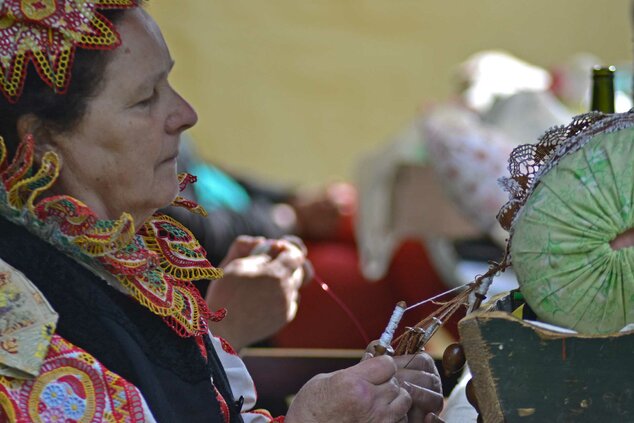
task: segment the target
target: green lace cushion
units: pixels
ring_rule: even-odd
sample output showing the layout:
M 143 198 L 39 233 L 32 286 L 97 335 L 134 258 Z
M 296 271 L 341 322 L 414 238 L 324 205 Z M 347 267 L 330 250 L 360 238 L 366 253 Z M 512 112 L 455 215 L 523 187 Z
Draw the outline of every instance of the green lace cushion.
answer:
M 564 157 L 559 164 L 544 176 L 528 200 L 521 215 L 515 225 L 511 248 L 513 267 L 517 275 L 522 292 L 530 306 L 542 320 L 589 334 L 600 334 L 618 331 L 628 323 L 634 322 L 634 246 L 614 251 L 609 244 L 616 236 L 634 226 L 634 129 L 629 129 L 597 135 L 581 149 Z

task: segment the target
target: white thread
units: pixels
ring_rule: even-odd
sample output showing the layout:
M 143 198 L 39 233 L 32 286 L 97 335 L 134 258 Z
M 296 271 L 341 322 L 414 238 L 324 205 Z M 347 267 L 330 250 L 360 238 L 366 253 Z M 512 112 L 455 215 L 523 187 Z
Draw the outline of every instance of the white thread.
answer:
M 472 312 L 475 305 L 476 293 L 481 298 L 486 296 L 491 285 L 493 280 L 493 277 L 482 278 L 482 282 L 476 291 L 470 293 L 469 298 L 469 304 L 468 313 Z
M 455 291 L 460 290 L 466 287 L 469 284 L 465 284 L 451 289 L 443 292 L 437 295 L 410 306 L 406 308 L 406 311 L 414 308 L 424 304 L 435 300 L 439 298 Z
M 396 329 L 406 309 L 406 308 L 397 303 L 387 326 L 385 330 L 381 336 L 379 340 L 379 344 L 386 348 L 390 346 Z

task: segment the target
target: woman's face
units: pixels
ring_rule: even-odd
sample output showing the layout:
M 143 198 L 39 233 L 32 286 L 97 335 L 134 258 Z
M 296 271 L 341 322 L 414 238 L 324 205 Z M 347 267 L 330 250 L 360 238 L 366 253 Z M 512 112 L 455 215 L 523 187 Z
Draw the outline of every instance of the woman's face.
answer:
M 71 132 L 51 135 L 53 147 L 62 158 L 62 168 L 57 192 L 74 196 L 87 204 L 102 218 L 118 218 L 122 212 L 130 212 L 138 224 L 158 208 L 168 205 L 178 193 L 178 183 L 176 175 L 176 160 L 181 132 L 197 123 L 196 111 L 168 84 L 168 74 L 174 64 L 158 26 L 146 12 L 139 8 L 125 13 L 124 18 L 116 25 L 123 44 L 114 51 L 106 68 L 102 84 L 95 97 L 89 100 L 85 116 Z

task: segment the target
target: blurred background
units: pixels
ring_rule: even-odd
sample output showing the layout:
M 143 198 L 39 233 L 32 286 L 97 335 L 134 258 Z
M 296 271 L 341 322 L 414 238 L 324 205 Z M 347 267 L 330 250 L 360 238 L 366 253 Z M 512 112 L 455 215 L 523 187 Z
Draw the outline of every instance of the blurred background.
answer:
M 171 81 L 197 109 L 200 119 L 192 134 L 201 153 L 206 159 L 220 161 L 226 166 L 281 182 L 318 184 L 337 179 L 350 179 L 360 155 L 381 145 L 404 128 L 430 103 L 456 95 L 459 89 L 456 67 L 474 53 L 486 49 L 502 49 L 530 63 L 550 69 L 579 52 L 590 52 L 610 64 L 631 63 L 630 0 L 533 0 L 529 1 L 467 0 L 432 1 L 426 0 L 314 0 L 308 1 L 286 0 L 204 0 L 164 1 L 150 2 L 150 11 L 160 24 L 177 63 Z

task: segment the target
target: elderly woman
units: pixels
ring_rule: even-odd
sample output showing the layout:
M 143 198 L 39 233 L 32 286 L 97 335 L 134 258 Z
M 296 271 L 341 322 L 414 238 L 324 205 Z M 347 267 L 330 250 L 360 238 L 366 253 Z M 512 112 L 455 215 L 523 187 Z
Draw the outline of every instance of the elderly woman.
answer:
M 220 327 L 226 310 L 210 311 L 191 282 L 223 276 L 221 271 L 212 267 L 190 232 L 171 218 L 154 212 L 171 202 L 200 212 L 199 208 L 176 195 L 192 178 L 188 176 L 177 177 L 175 166 L 180 133 L 196 123 L 196 113 L 167 82 L 173 62 L 157 25 L 134 0 L 0 1 L 0 88 L 7 100 L 0 102 L 0 131 L 9 149 L 0 148 L 0 421 L 121 421 L 254 422 L 283 421 L 261 410 L 251 411 L 255 403 L 255 390 L 247 371 L 226 341 L 210 334 Z M 412 357 L 372 357 L 350 368 L 312 378 L 299 392 L 288 411 L 285 422 L 379 422 L 432 421 L 442 404 L 438 375 L 429 357 L 423 354 Z M 240 270 L 246 255 L 263 241 L 251 239 L 239 241 L 225 263 L 234 270 L 229 281 L 220 279 L 209 295 L 225 298 L 229 312 L 249 314 L 251 309 L 241 309 L 240 294 L 245 287 L 231 291 L 255 268 L 283 286 L 279 296 L 292 309 L 306 256 L 299 248 L 285 241 L 269 241 L 268 254 L 255 257 L 262 265 Z M 38 71 L 26 70 L 31 61 Z

